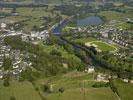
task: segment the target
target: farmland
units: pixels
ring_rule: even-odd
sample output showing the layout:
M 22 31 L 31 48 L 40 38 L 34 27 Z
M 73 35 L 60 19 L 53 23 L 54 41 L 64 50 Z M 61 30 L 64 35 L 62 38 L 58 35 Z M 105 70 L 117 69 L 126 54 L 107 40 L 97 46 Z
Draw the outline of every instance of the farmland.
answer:
M 9 98 L 13 96 L 17 99 L 15 100 L 41 100 L 40 96 L 38 94 L 35 90 L 31 83 L 26 81 L 24 82 L 13 81 L 11 82 L 9 87 L 4 87 L 3 85 L 3 81 L 0 81 L 0 91 L 1 89 L 0 96 L 0 100 L 7 100 L 11 99 Z
M 133 90 L 132 87 L 133 89 L 133 84 L 124 83 L 122 80 L 118 79 L 117 79 L 113 81 L 115 82 L 114 83 L 117 88 L 119 94 L 122 100 L 132 100 L 133 95 L 132 97 Z
M 113 11 L 102 11 L 97 14 L 100 16 L 104 16 L 107 21 L 108 25 L 108 26 L 117 27 L 120 29 L 132 29 L 132 27 L 133 25 L 126 22 L 127 17 L 128 18 L 132 18 L 132 14 L 130 13 L 125 13 Z M 110 15 L 111 13 L 111 17 Z
M 86 99 L 95 100 L 118 100 L 116 96 L 114 94 L 109 87 L 94 88 L 91 86 L 95 83 L 96 83 L 93 78 L 94 74 L 86 75 L 88 74 L 82 74 L 81 72 L 77 73 L 76 70 L 69 75 L 69 73 L 66 75 L 53 77 L 45 79 L 41 79 L 37 81 L 36 80 L 36 85 L 39 86 L 43 86 L 43 85 L 48 83 L 48 84 L 53 86 L 52 92 L 50 93 L 46 93 L 42 91 L 42 88 L 40 88 L 41 93 L 46 99 L 51 100 L 68 100 L 68 96 L 69 98 L 69 100 L 74 100 L 74 99 L 78 100 L 82 100 L 84 97 L 83 86 L 83 82 L 86 82 L 84 83 L 85 85 L 85 97 Z M 64 88 L 64 92 L 62 93 L 58 92 L 59 87 L 60 88 Z M 107 94 L 102 94 L 105 93 Z M 72 74 L 73 73 L 73 76 Z M 76 75 L 78 76 L 75 76 Z
M 24 27 L 23 26 L 24 31 L 29 32 L 32 30 L 34 26 L 38 27 L 39 29 L 42 25 L 42 27 L 45 27 L 45 25 L 51 26 L 56 23 L 56 21 L 58 18 L 60 16 L 60 18 L 67 18 L 65 17 L 67 16 L 63 15 L 56 16 L 58 15 L 58 12 L 53 12 L 50 10 L 54 7 L 53 6 L 49 6 L 49 8 L 47 9 L 43 7 L 35 8 L 17 8 L 15 12 L 19 15 L 13 16 L 9 16 L 5 19 L 7 19 L 13 22 L 14 23 L 22 23 Z M 49 18 L 49 22 L 48 20 Z

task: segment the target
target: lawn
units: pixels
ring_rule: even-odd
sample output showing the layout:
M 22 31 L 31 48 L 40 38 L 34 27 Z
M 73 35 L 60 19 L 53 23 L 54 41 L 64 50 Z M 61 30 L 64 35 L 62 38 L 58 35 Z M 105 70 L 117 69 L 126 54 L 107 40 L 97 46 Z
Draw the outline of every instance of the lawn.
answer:
M 88 38 L 82 38 L 73 40 L 73 42 L 77 43 L 81 43 L 87 45 L 85 46 L 89 46 L 93 44 L 97 45 L 97 48 L 104 52 L 105 51 L 114 51 L 118 49 L 114 46 L 110 44 L 100 41 L 95 38 L 91 37 L 86 37 Z
M 116 79 L 115 81 L 114 79 L 114 83 L 122 100 L 133 100 L 133 84 L 125 83 L 120 80 Z
M 10 97 L 13 96 L 17 99 L 15 100 L 41 100 L 40 96 L 38 94 L 34 89 L 31 83 L 29 82 L 24 82 L 12 81 L 9 87 L 5 87 L 4 88 L 3 83 L 4 82 L 0 81 L 0 91 L 1 89 L 0 96 L 0 100 L 10 100 Z
M 45 79 L 41 79 L 37 81 L 36 80 L 36 85 L 38 86 L 42 86 L 43 84 L 47 84 L 47 83 L 52 85 L 53 87 L 53 92 L 51 93 L 46 93 L 42 92 L 42 90 L 40 87 L 41 94 L 48 100 L 68 100 L 69 97 L 69 100 L 83 100 L 83 82 L 85 82 L 85 96 L 86 100 L 118 100 L 116 96 L 113 93 L 109 87 L 105 88 L 106 87 L 98 88 L 93 88 L 92 86 L 95 82 L 93 78 L 94 76 L 94 74 L 89 74 L 91 75 L 85 74 L 84 75 L 81 71 L 81 76 L 76 74 L 77 76 L 74 75 L 75 71 L 73 74 L 71 72 L 69 76 L 68 74 L 66 75 L 53 77 Z M 58 90 L 60 88 L 64 88 L 64 92 L 63 93 L 59 93 Z M 80 74 L 79 72 L 78 74 Z
M 93 42 L 89 42 L 84 45 L 89 46 L 94 44 L 98 47 L 97 48 L 104 52 L 107 51 L 114 51 L 118 49 L 114 46 L 104 42 L 100 41 L 91 41 Z

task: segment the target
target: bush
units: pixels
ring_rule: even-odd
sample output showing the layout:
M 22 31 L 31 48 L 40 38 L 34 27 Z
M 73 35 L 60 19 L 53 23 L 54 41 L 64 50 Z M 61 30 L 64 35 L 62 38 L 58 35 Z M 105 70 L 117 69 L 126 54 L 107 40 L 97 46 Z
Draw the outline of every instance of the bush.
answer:
M 49 85 L 45 84 L 43 87 L 43 92 L 45 92 L 49 93 L 50 92 L 50 88 Z
M 104 87 L 108 87 L 109 85 L 109 83 L 99 82 L 94 84 L 93 83 L 92 87 L 97 88 Z
M 54 49 L 49 53 L 52 55 L 54 55 L 61 56 L 61 52 L 58 51 Z
M 59 91 L 61 93 L 65 92 L 64 91 L 64 88 L 59 88 L 58 92 Z
M 7 80 L 4 80 L 3 84 L 6 88 L 7 87 L 10 85 L 9 80 L 5 79 Z

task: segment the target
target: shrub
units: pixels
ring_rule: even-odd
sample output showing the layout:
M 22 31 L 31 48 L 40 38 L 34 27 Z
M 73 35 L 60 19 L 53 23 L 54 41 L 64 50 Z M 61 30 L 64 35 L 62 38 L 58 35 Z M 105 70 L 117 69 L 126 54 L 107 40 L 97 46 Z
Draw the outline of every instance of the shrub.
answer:
M 64 91 L 64 88 L 59 88 L 58 92 L 59 91 L 61 93 L 65 92 Z
M 99 82 L 94 84 L 93 83 L 92 87 L 97 88 L 104 87 L 108 87 L 109 85 L 109 83 Z
M 46 93 L 50 92 L 50 88 L 49 85 L 45 84 L 43 87 L 43 92 L 48 92 Z
M 7 87 L 10 85 L 9 80 L 5 79 L 7 80 L 4 80 L 3 84 L 6 88 Z

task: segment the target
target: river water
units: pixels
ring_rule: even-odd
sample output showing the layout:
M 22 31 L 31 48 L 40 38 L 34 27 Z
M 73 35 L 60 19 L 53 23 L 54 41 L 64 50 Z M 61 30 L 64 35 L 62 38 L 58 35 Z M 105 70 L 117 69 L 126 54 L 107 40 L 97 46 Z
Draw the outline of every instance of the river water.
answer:
M 98 25 L 103 23 L 103 20 L 98 16 L 89 16 L 91 17 L 87 17 L 83 19 L 77 21 L 77 26 L 79 27 L 91 25 Z M 65 20 L 60 24 L 58 25 L 54 28 L 53 33 L 57 35 L 61 34 L 61 32 L 62 28 L 66 25 L 68 21 L 66 20 Z

